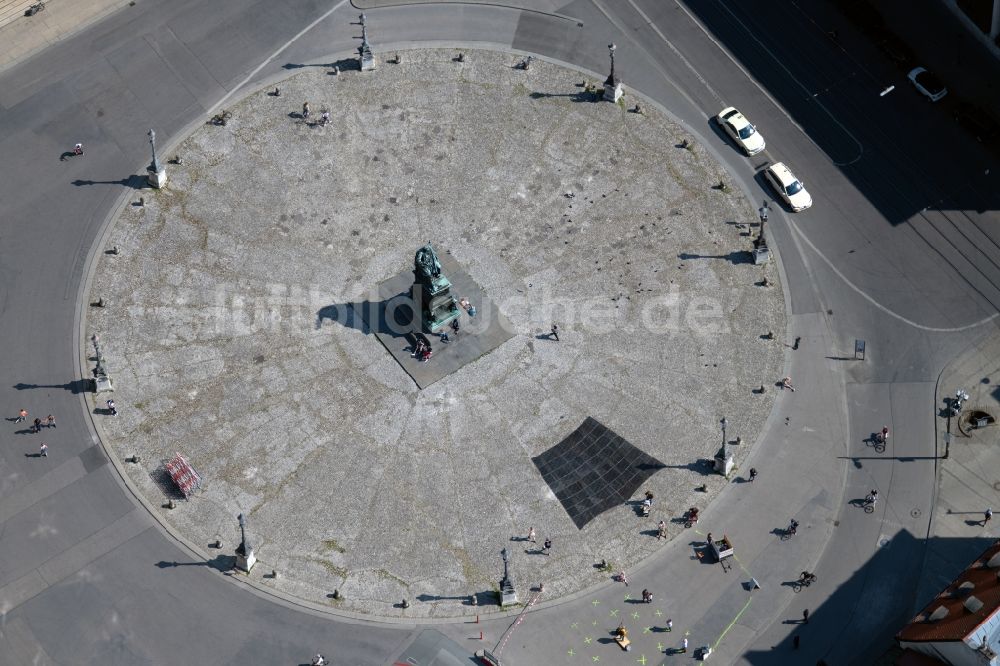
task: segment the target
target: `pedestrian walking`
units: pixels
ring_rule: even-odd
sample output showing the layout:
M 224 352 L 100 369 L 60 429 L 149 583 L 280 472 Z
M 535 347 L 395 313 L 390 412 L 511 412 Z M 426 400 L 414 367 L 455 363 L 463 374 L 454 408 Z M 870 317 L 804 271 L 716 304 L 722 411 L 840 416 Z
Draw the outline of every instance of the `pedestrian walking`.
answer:
M 40 432 L 41 422 L 42 424 L 41 419 L 36 417 L 33 422 L 32 431 L 32 432 L 36 433 Z
M 556 341 L 559 341 L 558 328 L 558 324 L 552 323 L 550 337 Z
M 39 456 L 42 457 L 47 457 L 48 446 L 44 443 L 40 443 L 40 451 Z
M 325 110 L 321 113 L 320 124 L 324 126 L 329 123 L 330 119 L 330 115 L 329 111 Z
M 781 387 L 784 389 L 788 389 L 794 392 L 795 390 L 794 386 L 792 385 L 790 377 L 784 377 L 781 382 Z
M 624 570 L 621 570 L 617 576 L 617 579 L 621 582 L 623 582 L 626 587 L 629 585 L 628 579 Z
M 456 335 L 458 334 L 460 329 L 460 325 L 458 320 L 457 318 L 452 320 L 450 325 Z
M 803 623 L 808 625 L 809 621 L 809 611 L 808 609 L 804 609 L 802 613 L 803 619 Z
M 534 544 L 536 543 L 536 532 L 533 526 L 529 528 L 527 536 L 527 540 Z
M 651 603 L 653 596 L 651 592 L 647 589 L 643 589 L 642 594 L 642 599 L 644 603 Z
M 73 154 L 79 156 L 83 156 L 84 154 L 82 143 L 76 143 L 73 150 Z
M 116 407 L 115 401 L 112 399 L 107 399 L 106 404 L 107 408 L 111 416 L 117 416 L 118 414 Z
M 55 427 L 55 417 L 51 414 L 49 414 L 45 421 L 46 428 Z
M 667 526 L 665 521 L 661 520 L 658 524 L 658 529 L 657 538 L 658 540 L 667 538 Z
M 793 638 L 793 649 L 799 649 L 800 645 L 800 636 L 798 635 L 794 635 Z
M 987 523 L 991 520 L 993 513 L 991 508 L 988 508 L 984 513 L 983 527 L 984 525 L 985 527 Z
M 794 350 L 798 350 L 800 345 L 801 339 L 801 337 L 796 337 L 792 346 L 793 351 Z
M 549 556 L 552 545 L 552 542 L 550 538 L 546 538 L 543 544 L 543 553 L 547 556 Z
M 668 633 L 672 631 L 673 624 L 672 619 L 668 618 L 665 629 Z
M 14 423 L 24 422 L 28 415 L 28 411 L 22 408 L 19 412 L 18 417 L 15 419 Z
M 688 640 L 686 637 L 682 639 L 682 646 L 680 651 L 683 653 L 687 653 L 688 644 Z
M 310 114 L 310 106 L 307 100 L 302 106 L 302 115 L 303 119 L 308 119 Z
M 755 468 L 751 468 L 749 472 L 749 482 L 753 483 L 755 479 L 757 476 L 757 471 Z

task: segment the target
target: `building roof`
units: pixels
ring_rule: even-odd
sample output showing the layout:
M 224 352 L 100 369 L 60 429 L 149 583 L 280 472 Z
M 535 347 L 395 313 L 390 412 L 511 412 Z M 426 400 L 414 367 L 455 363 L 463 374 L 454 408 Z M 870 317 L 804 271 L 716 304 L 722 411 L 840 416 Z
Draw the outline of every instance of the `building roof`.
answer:
M 896 639 L 903 642 L 935 642 L 962 641 L 971 634 L 984 622 L 1000 609 L 1000 540 L 988 549 L 925 607 L 897 634 Z

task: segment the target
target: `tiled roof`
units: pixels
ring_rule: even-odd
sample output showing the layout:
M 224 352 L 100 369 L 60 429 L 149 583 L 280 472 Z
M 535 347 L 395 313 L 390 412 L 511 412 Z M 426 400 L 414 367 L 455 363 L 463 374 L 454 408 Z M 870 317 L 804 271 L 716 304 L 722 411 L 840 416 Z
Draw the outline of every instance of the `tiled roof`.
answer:
M 974 632 L 976 628 L 1000 609 L 1000 540 L 989 548 L 924 608 L 896 635 L 897 641 L 910 642 L 961 641 Z

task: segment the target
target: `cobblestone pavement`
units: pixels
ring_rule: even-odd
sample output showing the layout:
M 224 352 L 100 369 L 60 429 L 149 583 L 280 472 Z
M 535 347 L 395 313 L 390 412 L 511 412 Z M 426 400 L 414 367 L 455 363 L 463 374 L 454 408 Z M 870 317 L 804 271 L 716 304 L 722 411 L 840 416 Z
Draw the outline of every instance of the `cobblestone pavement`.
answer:
M 138 192 L 109 229 L 104 247 L 120 246 L 120 254 L 103 254 L 92 278 L 90 301 L 105 298 L 105 308 L 91 308 L 84 335 L 98 334 L 115 383 L 118 418 L 104 414 L 102 394 L 93 408 L 104 443 L 121 459 L 138 453 L 142 462 L 125 466 L 131 482 L 158 508 L 172 492 L 161 463 L 179 451 L 203 476 L 202 489 L 160 518 L 224 567 L 239 539 L 236 515 L 246 513 L 260 562 L 250 575 L 261 585 L 341 610 L 390 617 L 452 617 L 474 613 L 467 596 L 497 588 L 501 547 L 511 548 L 514 579 L 523 586 L 544 580 L 548 599 L 608 580 L 593 564 L 603 559 L 625 568 L 657 552 L 656 522 L 667 519 L 671 537 L 684 529 L 676 520 L 689 505 L 704 506 L 727 481 L 706 465 L 721 446 L 720 417 L 727 416 L 738 463 L 755 440 L 771 408 L 782 366 L 785 323 L 781 288 L 759 286 L 764 275 L 777 282 L 776 267 L 749 264 L 747 222 L 756 222 L 755 205 L 734 189 L 714 189 L 727 175 L 698 142 L 688 151 L 677 145 L 693 136 L 643 100 L 644 114 L 628 112 L 636 101 L 626 88 L 625 105 L 596 101 L 581 86 L 593 77 L 536 60 L 527 72 L 513 67 L 517 57 L 493 53 L 428 50 L 403 53 L 403 61 L 366 73 L 307 67 L 280 84 L 281 96 L 262 89 L 231 108 L 228 124 L 200 127 L 170 155 L 168 188 Z M 514 326 L 514 338 L 421 392 L 360 320 L 322 315 L 377 295 L 377 285 L 411 266 L 415 249 L 429 241 L 465 268 Z M 657 495 L 651 519 L 641 519 L 624 503 L 577 530 L 530 460 L 556 444 L 590 415 L 666 465 L 645 485 Z M 531 526 L 555 543 L 549 557 L 518 540 Z M 551 322 L 560 323 L 560 342 L 546 337 Z M 313 125 L 325 108 L 332 115 L 328 126 Z M 299 118 L 304 100 L 312 106 L 309 120 Z

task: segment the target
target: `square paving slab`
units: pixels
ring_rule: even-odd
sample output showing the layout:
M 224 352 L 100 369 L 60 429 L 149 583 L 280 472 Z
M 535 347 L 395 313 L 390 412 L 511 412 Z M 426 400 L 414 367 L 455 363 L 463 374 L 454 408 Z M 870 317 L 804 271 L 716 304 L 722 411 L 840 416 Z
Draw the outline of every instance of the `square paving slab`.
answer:
M 456 334 L 449 329 L 450 342 L 443 344 L 436 335 L 426 334 L 434 355 L 429 360 L 422 362 L 411 356 L 420 326 L 415 322 L 410 290 L 415 278 L 412 270 L 405 270 L 379 285 L 379 303 L 362 303 L 361 312 L 368 326 L 393 357 L 421 389 L 425 388 L 483 356 L 513 337 L 513 327 L 474 279 L 445 251 L 438 255 L 444 274 L 452 284 L 452 293 L 456 299 L 467 298 L 476 309 L 476 317 L 471 317 L 462 309 L 460 319 L 460 331 Z
M 556 495 L 577 527 L 581 529 L 590 521 L 605 511 L 618 506 L 630 499 L 643 483 L 665 466 L 662 462 L 640 450 L 593 418 L 589 417 L 579 427 L 558 444 L 532 459 L 543 478 Z

